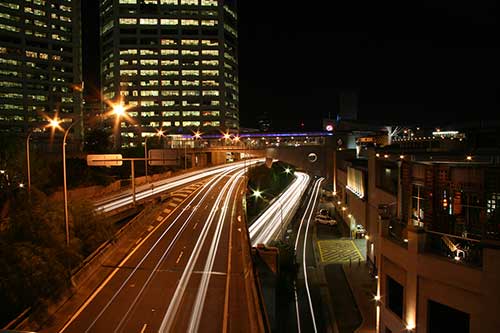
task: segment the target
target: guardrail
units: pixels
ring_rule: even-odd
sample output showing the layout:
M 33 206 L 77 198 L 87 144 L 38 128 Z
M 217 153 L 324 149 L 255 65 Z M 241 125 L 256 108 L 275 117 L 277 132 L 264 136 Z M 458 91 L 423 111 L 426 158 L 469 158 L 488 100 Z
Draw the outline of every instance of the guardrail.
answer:
M 397 219 L 394 218 L 389 220 L 388 226 L 388 230 L 387 234 L 389 239 L 390 239 L 399 245 L 407 249 L 408 247 L 408 243 L 407 224 Z

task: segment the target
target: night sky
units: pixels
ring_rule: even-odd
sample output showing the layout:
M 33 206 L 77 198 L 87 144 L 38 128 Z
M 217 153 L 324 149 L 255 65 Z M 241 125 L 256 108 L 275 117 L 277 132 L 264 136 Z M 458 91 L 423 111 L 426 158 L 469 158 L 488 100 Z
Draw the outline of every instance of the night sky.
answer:
M 364 120 L 375 120 L 390 123 L 459 120 L 500 119 L 498 107 L 499 57 L 499 39 L 496 33 L 498 7 L 495 0 L 461 1 L 428 0 L 412 1 L 320 1 L 316 2 L 239 0 L 240 119 L 242 127 L 255 127 L 257 116 L 266 112 L 271 116 L 274 130 L 297 129 L 302 121 L 306 129 L 320 129 L 322 117 L 333 116 L 338 110 L 338 91 L 356 91 L 359 99 L 359 117 Z M 83 4 L 85 17 L 84 52 L 88 51 L 88 35 L 97 21 L 97 0 L 85 0 Z M 98 75 L 87 71 L 87 87 Z M 87 57 L 84 64 L 95 64 L 95 59 Z M 99 69 L 97 64 L 89 68 Z

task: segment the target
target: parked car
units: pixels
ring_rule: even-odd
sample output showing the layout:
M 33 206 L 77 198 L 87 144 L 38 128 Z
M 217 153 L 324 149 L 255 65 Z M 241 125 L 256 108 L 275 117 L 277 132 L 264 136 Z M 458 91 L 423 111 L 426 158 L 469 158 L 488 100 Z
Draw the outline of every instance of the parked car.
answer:
M 363 225 L 359 224 L 356 227 L 355 234 L 355 238 L 363 238 L 365 236 L 366 232 L 366 231 Z
M 321 224 L 333 226 L 337 224 L 337 221 L 333 219 L 328 216 L 322 215 L 320 214 L 315 217 L 315 222 Z
M 325 216 L 329 216 L 328 211 L 327 209 L 320 209 L 319 214 Z

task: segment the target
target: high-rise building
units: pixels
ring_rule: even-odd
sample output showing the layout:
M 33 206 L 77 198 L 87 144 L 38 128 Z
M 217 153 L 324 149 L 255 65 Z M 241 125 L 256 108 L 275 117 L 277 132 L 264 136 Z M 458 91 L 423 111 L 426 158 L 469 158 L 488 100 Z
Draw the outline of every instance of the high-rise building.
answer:
M 123 103 L 128 112 L 129 120 L 123 118 L 120 127 L 121 146 L 138 146 L 147 137 L 155 134 L 160 127 L 167 134 L 191 134 L 193 130 L 204 133 L 224 131 L 235 132 L 239 126 L 237 39 L 237 18 L 235 1 L 211 0 L 103 0 L 100 5 L 101 25 L 101 77 L 103 98 L 114 103 Z
M 43 114 L 53 117 L 56 113 L 61 119 L 66 116 L 81 117 L 82 107 L 81 36 L 81 13 L 79 0 L 1 0 L 0 5 L 0 131 L 5 131 L 22 133 L 39 126 L 44 119 Z

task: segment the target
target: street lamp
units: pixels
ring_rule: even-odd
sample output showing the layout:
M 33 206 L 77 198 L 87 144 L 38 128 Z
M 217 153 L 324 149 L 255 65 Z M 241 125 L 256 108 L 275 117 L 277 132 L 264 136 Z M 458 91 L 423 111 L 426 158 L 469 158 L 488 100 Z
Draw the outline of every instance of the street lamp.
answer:
M 145 167 L 145 171 L 146 183 L 148 180 L 148 165 L 147 146 L 147 141 L 150 136 L 146 136 L 145 138 L 144 145 L 144 149 Z M 152 136 L 164 137 L 164 133 L 162 129 L 160 129 Z M 117 114 L 118 116 L 118 113 Z
M 66 237 L 66 245 L 69 246 L 69 225 L 68 208 L 67 185 L 66 161 L 66 141 L 68 134 L 72 127 L 78 123 L 82 119 L 78 119 L 72 122 L 70 126 L 65 130 L 60 126 L 61 120 L 55 118 L 50 121 L 50 126 L 54 128 L 54 129 L 58 129 L 64 131 L 64 134 L 62 148 L 63 157 L 62 155 L 63 163 L 63 180 L 64 202 L 65 225 Z
M 30 166 L 30 156 L 29 141 L 33 132 L 31 129 L 26 139 L 26 150 L 27 168 L 27 179 L 28 191 L 28 195 L 32 194 L 31 193 L 31 185 Z

